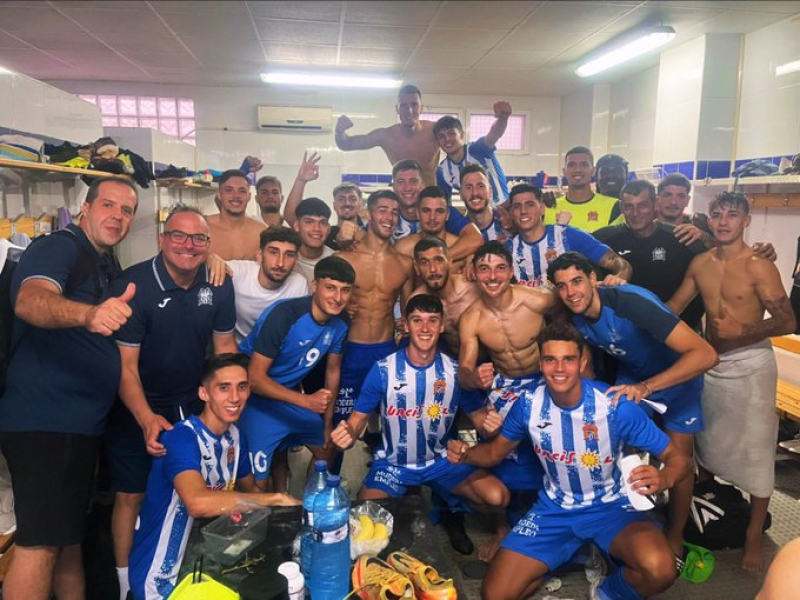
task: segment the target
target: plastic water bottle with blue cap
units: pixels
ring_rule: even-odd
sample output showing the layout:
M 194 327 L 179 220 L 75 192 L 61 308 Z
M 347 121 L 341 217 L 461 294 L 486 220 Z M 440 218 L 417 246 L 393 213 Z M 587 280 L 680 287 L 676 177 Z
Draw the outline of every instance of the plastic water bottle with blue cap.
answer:
M 313 600 L 342 600 L 348 593 L 350 585 L 350 554 L 349 519 L 350 499 L 346 492 L 341 488 L 339 476 L 332 475 L 327 478 L 327 487 L 319 493 L 314 504 L 312 558 L 310 590 Z
M 314 503 L 319 493 L 325 490 L 327 477 L 327 461 L 319 460 L 314 463 L 314 469 L 308 478 L 304 486 L 303 497 L 303 506 L 301 530 L 301 553 L 300 558 L 301 570 L 306 582 L 306 587 L 310 585 L 311 574 L 313 517 Z

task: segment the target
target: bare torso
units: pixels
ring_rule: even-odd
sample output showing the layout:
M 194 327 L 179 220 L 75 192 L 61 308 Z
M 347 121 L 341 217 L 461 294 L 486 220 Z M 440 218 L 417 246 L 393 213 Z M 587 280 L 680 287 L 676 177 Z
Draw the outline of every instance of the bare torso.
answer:
M 459 323 L 461 316 L 479 297 L 479 292 L 475 283 L 468 281 L 461 275 L 451 273 L 448 286 L 435 294 L 442 302 L 444 309 L 444 331 L 442 335 L 452 352 L 457 356 L 460 346 Z M 412 295 L 423 293 L 429 293 L 427 288 L 423 285 L 416 289 Z
M 501 311 L 494 310 L 482 301 L 472 304 L 463 318 L 475 318 L 475 332 L 480 343 L 485 346 L 496 371 L 507 377 L 522 377 L 539 371 L 539 350 L 537 340 L 544 323 L 544 315 L 554 303 L 554 297 L 550 291 L 513 285 L 510 289 L 513 295 L 511 305 Z
M 210 231 L 211 241 L 210 251 L 218 255 L 224 260 L 256 260 L 259 249 L 259 237 L 262 230 L 266 229 L 266 225 L 249 217 L 223 223 L 219 214 L 207 216 Z
M 757 278 L 753 271 L 757 262 L 767 260 L 755 257 L 751 248 L 747 247 L 745 251 L 730 261 L 717 258 L 715 250 L 711 250 L 699 256 L 691 266 L 692 274 L 703 300 L 706 312 L 706 339 L 719 354 L 760 341 L 751 339 L 720 339 L 712 325 L 714 319 L 721 318 L 727 313 L 737 321 L 744 324 L 758 322 L 764 318 L 765 307 L 756 292 Z
M 395 243 L 394 247 L 399 253 L 411 257 L 413 260 L 414 246 L 427 234 L 419 233 L 409 235 Z M 452 262 L 451 273 L 463 273 L 466 266 L 466 259 Z M 449 248 L 459 241 L 459 236 L 443 231 L 444 235 L 443 239 Z M 419 279 L 415 277 L 415 287 L 420 283 Z
M 393 125 L 385 130 L 385 136 L 381 146 L 392 165 L 401 160 L 412 159 L 417 161 L 422 168 L 423 181 L 426 186 L 436 185 L 436 170 L 438 166 L 440 148 L 433 134 L 433 121 L 418 121 L 421 127 L 417 130 L 398 124 Z
M 361 243 L 352 251 L 336 253 L 342 258 L 348 261 L 356 271 L 356 280 L 348 311 L 352 318 L 348 340 L 359 343 L 379 343 L 393 338 L 395 326 L 394 317 L 394 306 L 403 288 L 412 276 L 412 259 L 399 253 L 388 244 L 374 251 Z

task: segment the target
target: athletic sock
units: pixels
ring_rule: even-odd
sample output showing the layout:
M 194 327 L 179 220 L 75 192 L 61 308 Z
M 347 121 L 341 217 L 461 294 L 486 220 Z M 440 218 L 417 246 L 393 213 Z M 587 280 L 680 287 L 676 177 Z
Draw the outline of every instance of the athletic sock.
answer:
M 126 600 L 130 588 L 128 574 L 128 567 L 116 567 L 117 574 L 119 585 L 120 593 L 119 600 Z
M 644 598 L 635 591 L 627 582 L 623 576 L 623 569 L 619 568 L 614 574 L 606 578 L 597 590 L 597 597 L 601 600 L 644 600 Z

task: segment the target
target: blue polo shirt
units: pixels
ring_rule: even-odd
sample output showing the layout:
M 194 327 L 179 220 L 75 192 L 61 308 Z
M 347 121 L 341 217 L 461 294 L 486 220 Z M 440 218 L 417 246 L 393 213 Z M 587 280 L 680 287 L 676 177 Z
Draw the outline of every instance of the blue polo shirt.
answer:
M 167 270 L 160 252 L 156 257 L 128 268 L 115 282 L 114 291 L 122 293 L 130 281 L 136 284 L 136 293 L 130 304 L 133 314 L 115 336 L 119 346 L 140 346 L 139 373 L 146 398 L 153 409 L 165 409 L 193 404 L 195 400 L 208 345 L 214 333 L 224 334 L 233 332 L 236 318 L 233 285 L 228 277 L 222 286 L 213 286 L 208 280 L 207 267 L 201 266 L 192 285 L 187 290 L 176 284 Z
M 97 436 L 103 433 L 107 415 L 115 399 L 120 377 L 120 356 L 112 338 L 93 333 L 82 327 L 55 329 L 41 329 L 15 318 L 12 345 L 14 352 L 9 366 L 6 392 L 0 400 L 0 431 L 11 432 L 35 431 L 69 433 Z M 40 279 L 52 282 L 63 291 L 71 272 L 79 259 L 79 244 L 94 258 L 99 277 L 89 276 L 66 297 L 70 300 L 95 305 L 110 297 L 110 281 L 114 273 L 111 262 L 97 253 L 80 227 L 69 225 L 66 234 L 55 234 L 34 242 L 23 254 L 13 276 L 11 287 L 11 299 L 15 302 L 21 285 L 27 280 Z

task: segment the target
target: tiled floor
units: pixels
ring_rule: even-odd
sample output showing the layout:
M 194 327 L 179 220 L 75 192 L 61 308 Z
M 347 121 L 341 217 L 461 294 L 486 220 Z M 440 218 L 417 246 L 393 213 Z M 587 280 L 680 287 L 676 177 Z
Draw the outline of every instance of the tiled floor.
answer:
M 761 585 L 762 577 L 749 576 L 739 568 L 740 550 L 715 552 L 716 564 L 715 573 L 706 584 L 696 585 L 680 580 L 666 593 L 658 596 L 658 600 L 753 600 Z M 771 560 L 780 547 L 800 535 L 800 460 L 781 455 L 776 465 L 777 488 L 770 507 L 773 519 L 771 528 L 767 533 L 767 559 Z M 584 600 L 588 593 L 588 585 L 582 570 L 577 570 L 562 576 L 562 588 L 552 592 L 541 590 L 532 597 L 538 600 Z M 347 480 L 350 493 L 354 498 L 365 472 L 369 456 L 361 444 L 346 454 L 342 476 Z M 477 558 L 474 554 L 466 557 L 451 550 L 453 565 L 451 575 L 457 578 L 466 595 L 462 600 L 479 600 L 480 581 L 467 579 L 460 570 L 462 565 Z M 476 546 L 491 536 L 489 521 L 469 515 L 466 527 Z M 307 455 L 304 451 L 289 455 L 293 473 L 302 474 Z M 303 476 L 294 476 L 290 486 L 292 493 L 300 495 Z M 449 550 L 449 544 L 442 530 L 441 539 L 443 546 Z

